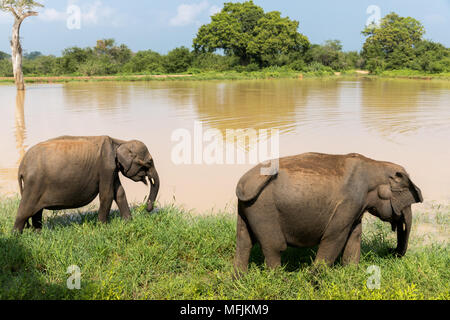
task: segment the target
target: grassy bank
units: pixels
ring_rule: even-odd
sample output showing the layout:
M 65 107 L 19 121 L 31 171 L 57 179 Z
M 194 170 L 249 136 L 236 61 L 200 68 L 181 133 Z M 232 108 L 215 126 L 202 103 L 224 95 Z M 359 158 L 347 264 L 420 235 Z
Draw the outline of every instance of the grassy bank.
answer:
M 109 225 L 99 225 L 96 213 L 71 214 L 64 212 L 53 214 L 47 211 L 44 228 L 40 234 L 27 230 L 20 236 L 11 235 L 11 230 L 18 205 L 18 199 L 3 199 L 0 203 L 0 299 L 450 299 L 449 251 L 446 240 L 442 243 L 413 234 L 411 248 L 403 259 L 395 259 L 387 251 L 396 243 L 388 225 L 373 219 L 367 219 L 364 223 L 363 252 L 360 265 L 344 267 L 338 263 L 317 277 L 318 287 L 311 285 L 310 262 L 314 257 L 314 249 L 289 249 L 283 256 L 283 268 L 273 272 L 264 267 L 261 249 L 254 247 L 248 274 L 238 281 L 232 281 L 232 263 L 235 247 L 235 216 L 228 214 L 196 217 L 173 207 L 162 208 L 157 214 L 149 214 L 139 207 L 133 210 L 133 220 L 127 223 L 121 220 L 117 213 L 111 214 Z M 434 207 L 423 216 L 415 215 L 415 225 L 432 222 L 439 230 L 448 228 L 450 208 Z M 67 290 L 66 282 L 69 275 L 65 273 L 70 265 L 78 265 L 81 270 L 81 290 Z M 371 264 L 381 267 L 381 285 L 379 290 L 369 290 L 365 284 L 370 275 L 365 271 Z
M 268 70 L 263 71 L 245 72 L 228 71 L 224 72 L 205 72 L 190 74 L 190 73 L 173 75 L 173 74 L 166 75 L 138 74 L 123 74 L 107 76 L 80 76 L 76 75 L 58 76 L 33 76 L 25 77 L 25 83 L 61 83 L 87 81 L 175 81 L 173 80 L 182 81 L 220 80 L 241 80 L 264 79 L 298 78 L 304 76 L 299 72 L 292 71 Z M 14 79 L 10 77 L 0 77 L 0 82 L 7 83 L 14 83 Z M 309 76 L 319 76 L 319 73 L 315 74 L 309 74 Z
M 385 71 L 379 74 L 370 74 L 366 71 L 360 70 L 351 70 L 340 72 L 321 71 L 311 72 L 302 72 L 279 68 L 270 68 L 259 71 L 245 72 L 230 71 L 218 72 L 203 72 L 195 73 L 159 75 L 155 74 L 122 74 L 106 76 L 84 76 L 76 75 L 54 76 L 44 76 L 34 75 L 25 77 L 26 83 L 60 83 L 75 82 L 98 81 L 191 81 L 214 80 L 245 80 L 268 79 L 292 79 L 315 78 L 363 77 L 372 78 L 391 78 L 408 79 L 431 80 L 435 79 L 442 80 L 450 80 L 450 73 L 432 74 L 428 74 L 412 70 L 403 70 Z M 14 83 L 13 77 L 0 77 L 0 83 Z
M 450 73 L 441 73 L 433 74 L 425 73 L 420 71 L 407 69 L 402 69 L 400 70 L 389 70 L 385 71 L 375 76 L 386 78 L 395 78 L 416 79 L 431 80 L 435 79 L 442 80 L 450 80 Z

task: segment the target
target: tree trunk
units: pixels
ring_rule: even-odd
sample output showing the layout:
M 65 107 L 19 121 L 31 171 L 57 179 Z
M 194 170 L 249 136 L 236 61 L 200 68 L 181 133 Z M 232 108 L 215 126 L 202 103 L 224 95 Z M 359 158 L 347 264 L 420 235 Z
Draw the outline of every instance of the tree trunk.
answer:
M 13 72 L 16 86 L 18 90 L 24 90 L 25 88 L 23 73 L 22 66 L 22 48 L 20 42 L 20 27 L 23 19 L 19 18 L 18 20 L 16 17 L 13 27 L 11 43 L 12 57 Z

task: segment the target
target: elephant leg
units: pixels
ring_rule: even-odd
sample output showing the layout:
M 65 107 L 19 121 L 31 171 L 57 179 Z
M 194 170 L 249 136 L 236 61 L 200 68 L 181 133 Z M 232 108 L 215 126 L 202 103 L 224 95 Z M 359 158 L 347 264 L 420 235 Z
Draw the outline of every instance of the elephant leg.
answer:
M 273 223 L 268 223 L 265 221 L 250 221 L 251 230 L 252 230 L 258 240 L 260 244 L 265 258 L 266 264 L 268 267 L 273 269 L 281 266 L 281 253 L 287 249 L 287 244 L 277 218 L 278 213 L 275 209 L 270 215 L 267 220 Z
M 362 225 L 361 220 L 355 224 L 352 230 L 346 244 L 344 248 L 343 257 L 343 265 L 347 265 L 351 263 L 358 264 L 360 259 L 361 245 Z
M 40 210 L 32 216 L 32 225 L 35 230 L 39 232 L 42 228 L 42 221 L 43 209 Z
M 247 225 L 243 218 L 238 213 L 237 224 L 237 234 L 236 249 L 236 253 L 234 263 L 235 274 L 237 275 L 240 272 L 245 272 L 248 270 L 248 266 L 251 250 L 253 246 L 253 242 Z
M 322 239 L 319 245 L 318 251 L 315 259 L 314 264 L 319 267 L 323 265 L 331 266 L 339 255 L 344 247 L 349 233 L 343 233 L 345 234 L 330 238 Z
M 107 223 L 107 219 L 111 209 L 112 204 L 114 197 L 114 182 L 115 181 L 111 180 L 110 183 L 101 183 L 100 188 L 99 196 L 100 200 L 100 206 L 98 214 L 99 220 L 99 221 L 103 223 Z
M 33 216 L 37 212 L 42 208 L 36 208 L 36 194 L 29 194 L 28 192 L 24 191 L 22 198 L 20 202 L 13 230 L 22 233 L 26 223 L 29 225 L 28 219 Z
M 314 264 L 318 266 L 323 265 L 331 266 L 342 251 L 349 237 L 350 232 L 352 229 L 353 223 L 351 220 L 351 216 L 346 213 L 356 211 L 349 205 L 341 204 L 336 210 L 320 242 L 317 254 L 315 259 Z M 347 215 L 350 218 L 344 219 Z
M 269 268 L 273 269 L 277 268 L 281 266 L 281 252 L 285 250 L 286 250 L 287 247 L 283 249 L 278 248 L 270 245 L 271 246 L 263 246 L 262 244 L 262 250 L 264 254 L 265 258 L 266 264 Z
M 103 223 L 107 223 L 108 216 L 110 212 L 112 204 L 113 198 L 112 196 L 106 198 L 100 199 L 100 206 L 98 214 L 99 220 L 99 221 Z
M 127 200 L 125 192 L 123 186 L 122 187 L 118 174 L 115 179 L 114 186 L 114 199 L 117 204 L 118 205 L 121 216 L 123 219 L 127 220 L 131 219 L 131 214 Z

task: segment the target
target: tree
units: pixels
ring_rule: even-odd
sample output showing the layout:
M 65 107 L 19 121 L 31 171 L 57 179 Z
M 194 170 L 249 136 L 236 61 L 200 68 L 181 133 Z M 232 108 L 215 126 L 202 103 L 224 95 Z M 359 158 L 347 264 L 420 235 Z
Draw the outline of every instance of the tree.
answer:
M 86 48 L 73 47 L 65 49 L 62 53 L 62 56 L 59 62 L 60 64 L 60 74 L 72 74 L 77 72 L 81 64 L 83 64 L 94 55 L 92 48 Z
M 362 32 L 367 38 L 363 46 L 363 50 L 362 54 L 366 61 L 368 69 L 371 71 L 384 68 L 389 69 L 397 69 L 406 67 L 410 61 L 414 58 L 414 48 L 422 41 L 422 37 L 425 32 L 423 25 L 415 19 L 410 17 L 401 17 L 394 13 L 390 13 L 381 20 L 379 27 L 372 25 L 367 26 Z
M 22 67 L 22 49 L 20 41 L 20 28 L 22 23 L 27 17 L 32 16 L 36 16 L 39 14 L 32 10 L 37 7 L 42 7 L 43 5 L 33 0 L 0 0 L 0 10 L 12 13 L 14 17 L 14 22 L 12 32 L 11 46 L 12 54 L 12 58 L 13 72 L 15 80 L 16 85 L 18 90 L 24 90 L 25 88 Z
M 183 47 L 176 48 L 171 51 L 165 56 L 163 61 L 163 65 L 167 73 L 176 73 L 185 72 L 191 65 L 193 60 L 193 56 L 188 48 L 181 46 Z
M 247 1 L 242 3 L 225 3 L 222 11 L 211 17 L 211 23 L 201 26 L 193 43 L 194 48 L 196 52 L 214 52 L 220 49 L 224 50 L 226 55 L 233 55 L 239 57 L 241 64 L 246 66 L 250 63 L 269 64 L 276 56 L 289 53 L 295 51 L 302 51 L 309 47 L 309 42 L 307 38 L 298 32 L 299 22 L 281 17 L 281 13 L 276 11 L 265 13 L 263 9 L 252 2 L 254 1 Z
M 42 54 L 42 53 L 38 51 L 31 51 L 33 52 L 23 54 L 23 57 L 26 59 L 33 60 L 43 55 Z
M 145 51 L 140 51 L 133 55 L 129 62 L 125 64 L 123 68 L 125 72 L 138 73 L 146 72 L 155 73 L 164 73 L 163 61 L 163 57 L 158 53 L 151 50 L 147 50 Z
M 94 52 L 99 56 L 107 57 L 115 63 L 122 64 L 126 63 L 130 60 L 132 55 L 132 51 L 124 44 L 117 46 L 114 39 L 105 39 L 101 40 L 97 40 L 96 48 L 94 46 Z
M 312 45 L 305 55 L 305 61 L 309 63 L 313 63 L 315 62 L 331 68 L 336 71 L 347 70 L 353 68 L 361 68 L 363 61 L 357 51 L 343 52 L 342 49 L 343 47 L 340 40 L 328 40 L 322 45 L 316 44 Z
M 415 57 L 413 61 L 407 66 L 412 69 L 433 73 L 450 72 L 450 49 L 439 43 L 434 42 L 427 40 L 423 40 L 416 46 L 414 51 Z
M 339 40 L 327 40 L 324 45 L 312 45 L 307 55 L 309 62 L 317 62 L 322 64 L 322 65 L 331 67 L 336 70 L 342 69 L 342 66 L 341 66 L 343 58 L 342 45 Z
M 58 58 L 58 73 L 63 74 L 69 74 L 80 73 L 87 76 L 96 75 L 105 75 L 118 73 L 130 60 L 133 54 L 131 50 L 126 45 L 122 44 L 118 46 L 114 39 L 101 39 L 103 40 L 98 40 L 95 47 L 80 48 L 76 47 L 69 48 L 64 50 L 61 58 Z

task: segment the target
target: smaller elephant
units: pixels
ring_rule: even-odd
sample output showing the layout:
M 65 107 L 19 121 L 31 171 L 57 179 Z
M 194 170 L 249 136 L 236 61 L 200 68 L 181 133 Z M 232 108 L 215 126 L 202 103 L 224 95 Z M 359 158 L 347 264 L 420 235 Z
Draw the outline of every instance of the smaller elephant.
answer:
M 315 153 L 308 153 L 279 159 L 277 172 L 273 175 L 263 175 L 261 170 L 265 169 L 262 163 L 246 173 L 239 181 L 236 191 L 238 200 L 237 241 L 234 267 L 238 274 L 247 270 L 251 248 L 256 242 L 260 244 L 268 266 L 274 268 L 281 265 L 281 254 L 288 246 L 301 247 L 319 246 L 314 263 L 316 267 L 324 263 L 330 266 L 342 252 L 343 264 L 358 263 L 360 258 L 362 226 L 361 218 L 366 211 L 385 221 L 391 222 L 393 231 L 397 230 L 397 255 L 402 256 L 406 253 L 412 221 L 411 204 L 423 201 L 421 191 L 412 181 L 404 168 L 393 163 L 373 160 L 358 154 L 334 155 Z
M 98 216 L 101 222 L 106 222 L 114 199 L 117 204 L 123 219 L 130 219 L 131 215 L 124 189 L 119 178 L 119 172 L 128 178 L 136 182 L 142 182 L 147 185 L 147 177 L 151 185 L 147 205 L 147 211 L 151 212 L 158 193 L 160 183 L 153 159 L 145 145 L 139 141 L 123 141 L 106 136 L 90 137 L 81 137 L 63 136 L 40 143 L 34 146 L 27 151 L 19 166 L 18 176 L 20 193 L 22 197 L 14 226 L 14 230 L 21 232 L 31 216 L 33 228 L 42 229 L 42 213 L 44 209 L 55 210 L 70 209 L 83 207 L 91 202 L 99 195 L 100 205 Z

